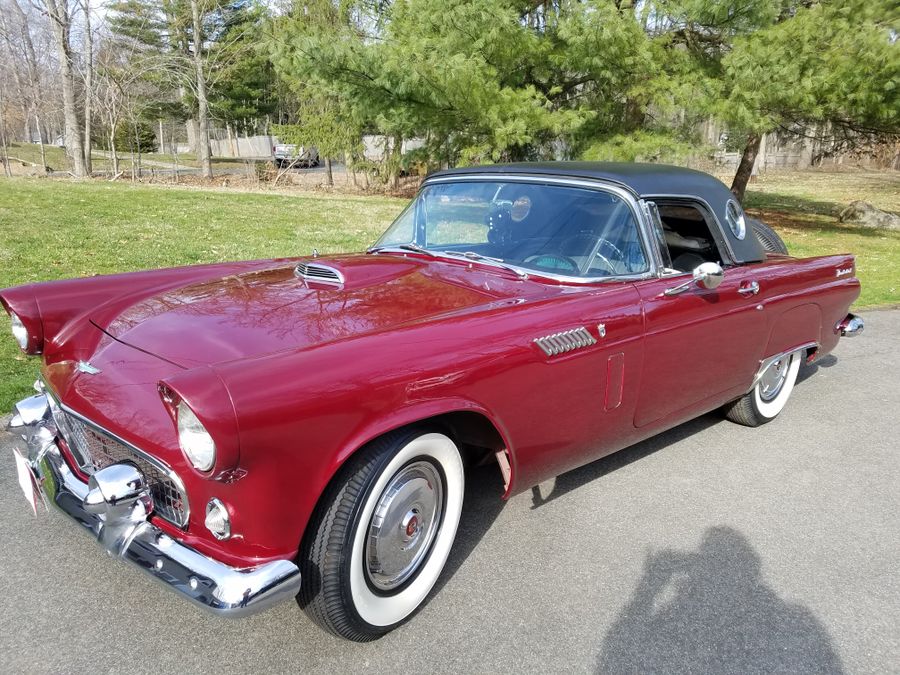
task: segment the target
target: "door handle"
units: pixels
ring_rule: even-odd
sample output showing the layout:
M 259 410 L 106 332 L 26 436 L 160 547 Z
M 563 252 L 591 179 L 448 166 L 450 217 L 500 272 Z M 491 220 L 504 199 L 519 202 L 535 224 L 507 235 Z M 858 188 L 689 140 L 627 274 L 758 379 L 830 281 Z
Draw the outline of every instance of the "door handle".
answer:
M 742 286 L 738 289 L 738 293 L 745 296 L 750 296 L 758 294 L 760 289 L 759 283 L 756 281 L 752 281 Z

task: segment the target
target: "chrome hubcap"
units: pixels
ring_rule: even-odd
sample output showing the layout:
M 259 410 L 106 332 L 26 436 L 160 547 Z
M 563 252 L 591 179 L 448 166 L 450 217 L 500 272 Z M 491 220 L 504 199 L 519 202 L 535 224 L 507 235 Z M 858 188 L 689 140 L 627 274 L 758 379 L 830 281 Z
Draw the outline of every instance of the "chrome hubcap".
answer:
M 444 499 L 442 479 L 436 467 L 427 461 L 417 461 L 406 466 L 394 476 L 384 490 L 375 508 L 368 530 L 365 563 L 368 579 L 378 589 L 388 591 L 397 587 L 410 578 L 423 562 L 439 528 Z
M 786 380 L 789 367 L 791 361 L 791 357 L 782 357 L 770 365 L 763 374 L 759 381 L 759 390 L 760 398 L 767 403 L 777 397 L 781 390 Z

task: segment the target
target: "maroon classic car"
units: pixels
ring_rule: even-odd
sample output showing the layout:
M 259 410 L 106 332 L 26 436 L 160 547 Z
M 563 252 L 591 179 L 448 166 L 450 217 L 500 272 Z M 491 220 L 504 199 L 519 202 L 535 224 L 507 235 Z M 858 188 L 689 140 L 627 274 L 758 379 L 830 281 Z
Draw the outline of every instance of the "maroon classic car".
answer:
M 656 165 L 551 163 L 508 165 L 442 171 L 425 180 L 417 196 L 367 253 L 206 265 L 33 284 L 0 291 L 22 351 L 43 357 L 37 394 L 18 403 L 10 424 L 26 441 L 16 453 L 20 482 L 33 506 L 51 502 L 96 536 L 109 553 L 129 561 L 185 597 L 217 613 L 238 617 L 295 596 L 314 621 L 340 636 L 359 641 L 376 638 L 407 620 L 427 598 L 448 559 L 461 511 L 467 466 L 494 462 L 506 487 L 501 499 L 716 408 L 740 424 L 754 426 L 773 420 L 786 404 L 801 365 L 833 350 L 841 336 L 860 332 L 864 323 L 847 311 L 860 292 L 852 255 L 799 259 L 790 257 L 773 231 L 747 219 L 725 185 L 703 173 Z

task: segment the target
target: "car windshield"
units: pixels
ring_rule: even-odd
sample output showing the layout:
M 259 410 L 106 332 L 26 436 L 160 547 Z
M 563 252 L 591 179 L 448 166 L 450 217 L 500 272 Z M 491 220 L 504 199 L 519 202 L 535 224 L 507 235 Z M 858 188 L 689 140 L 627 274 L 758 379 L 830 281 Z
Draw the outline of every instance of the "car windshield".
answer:
M 532 271 L 574 277 L 598 277 L 641 274 L 649 269 L 633 211 L 627 202 L 615 194 L 603 190 L 510 181 L 464 181 L 426 185 L 370 251 L 399 249 L 493 261 Z

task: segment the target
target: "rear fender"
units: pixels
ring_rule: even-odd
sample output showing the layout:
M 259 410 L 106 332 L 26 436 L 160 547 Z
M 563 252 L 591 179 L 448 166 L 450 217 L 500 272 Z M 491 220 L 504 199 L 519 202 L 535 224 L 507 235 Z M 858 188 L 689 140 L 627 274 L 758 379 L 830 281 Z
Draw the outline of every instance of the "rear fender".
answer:
M 809 303 L 792 308 L 779 315 L 772 327 L 763 358 L 784 352 L 798 345 L 814 342 L 820 345 L 822 328 L 822 313 L 819 304 Z

